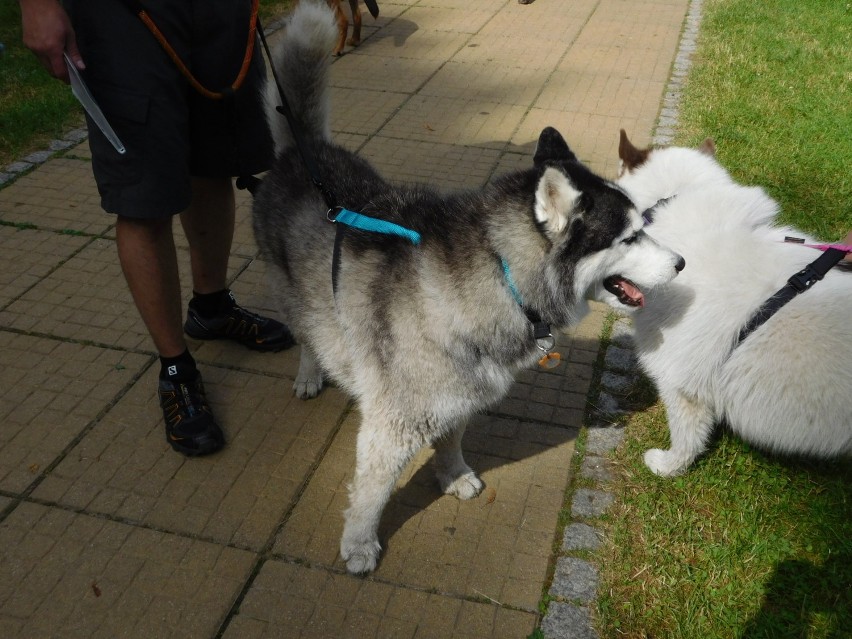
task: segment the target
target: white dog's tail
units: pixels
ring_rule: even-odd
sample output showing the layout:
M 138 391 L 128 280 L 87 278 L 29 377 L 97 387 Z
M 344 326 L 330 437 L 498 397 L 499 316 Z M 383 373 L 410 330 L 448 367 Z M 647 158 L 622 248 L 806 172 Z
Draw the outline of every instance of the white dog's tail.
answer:
M 306 139 L 331 139 L 329 119 L 328 76 L 332 50 L 337 36 L 337 26 L 334 14 L 325 0 L 301 0 L 286 25 L 281 40 L 272 51 L 272 64 L 288 104 Z M 266 114 L 275 143 L 275 154 L 293 144 L 290 127 L 285 117 L 275 109 L 281 104 L 281 98 L 274 79 L 270 76 L 266 89 Z

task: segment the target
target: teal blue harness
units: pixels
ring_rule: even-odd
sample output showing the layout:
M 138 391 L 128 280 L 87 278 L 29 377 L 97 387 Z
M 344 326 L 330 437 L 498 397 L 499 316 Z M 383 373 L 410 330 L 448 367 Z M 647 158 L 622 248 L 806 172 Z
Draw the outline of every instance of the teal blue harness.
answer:
M 347 228 L 352 227 L 360 230 L 401 237 L 407 239 L 415 246 L 420 244 L 421 238 L 419 233 L 405 227 L 383 220 L 370 217 L 338 206 L 338 212 L 333 215 L 334 209 L 329 209 L 327 216 L 328 220 L 337 224 L 333 251 L 332 272 L 332 285 L 333 295 L 336 296 L 340 259 L 342 241 Z
M 399 236 L 409 240 L 413 245 L 419 245 L 421 238 L 419 233 L 405 227 L 383 220 L 366 216 L 341 207 L 339 211 L 335 216 L 329 215 L 329 220 L 333 222 L 366 231 Z
M 337 284 L 342 240 L 346 230 L 350 227 L 369 232 L 397 236 L 406 239 L 416 246 L 420 244 L 421 237 L 418 232 L 385 220 L 374 218 L 340 207 L 335 216 L 330 209 L 327 216 L 330 221 L 337 224 L 332 263 L 332 283 L 333 293 L 336 297 Z M 548 368 L 558 364 L 559 358 L 558 354 L 551 355 L 555 342 L 548 323 L 542 320 L 537 312 L 524 306 L 523 300 L 512 277 L 510 268 L 506 260 L 501 258 L 501 265 L 505 281 L 515 301 L 523 310 L 533 327 L 534 338 L 539 349 L 545 354 L 540 363 L 555 357 L 555 363 L 541 365 Z

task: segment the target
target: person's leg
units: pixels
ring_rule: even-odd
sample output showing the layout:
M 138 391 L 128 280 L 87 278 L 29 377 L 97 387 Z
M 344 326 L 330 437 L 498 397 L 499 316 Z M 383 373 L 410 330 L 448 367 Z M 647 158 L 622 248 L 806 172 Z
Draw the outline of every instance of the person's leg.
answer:
M 218 178 L 208 178 L 192 177 L 192 198 L 190 206 L 179 216 L 190 247 L 191 266 L 194 292 L 200 294 L 208 294 L 218 292 L 226 288 L 228 260 L 233 238 L 235 218 L 235 198 L 231 179 L 226 177 Z
M 119 260 L 132 297 L 159 354 L 164 357 L 176 357 L 187 349 L 182 328 L 182 314 L 180 285 L 175 246 L 172 233 L 172 218 L 140 219 L 117 216 L 116 235 Z
M 189 243 L 193 285 L 193 296 L 189 304 L 185 332 L 195 339 L 226 339 L 235 341 L 255 350 L 266 351 L 279 351 L 293 345 L 293 339 L 288 328 L 274 319 L 263 317 L 239 307 L 226 285 L 228 261 L 234 232 L 235 216 L 235 197 L 231 178 L 207 177 L 192 177 L 192 203 L 181 215 L 181 222 Z
M 183 333 L 181 291 L 176 251 L 172 231 L 172 218 L 137 219 L 119 215 L 117 219 L 116 235 L 119 260 L 136 307 L 160 356 L 161 366 L 158 387 L 158 393 L 166 424 L 166 439 L 175 450 L 190 456 L 209 454 L 218 450 L 224 445 L 224 437 L 210 410 L 199 373 L 187 347 Z

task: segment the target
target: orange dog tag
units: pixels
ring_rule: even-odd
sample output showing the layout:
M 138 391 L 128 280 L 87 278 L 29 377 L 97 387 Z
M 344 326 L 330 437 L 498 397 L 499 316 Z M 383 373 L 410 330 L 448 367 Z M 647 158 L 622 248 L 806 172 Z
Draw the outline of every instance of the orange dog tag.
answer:
M 557 352 L 546 352 L 542 358 L 538 361 L 538 365 L 546 369 L 552 369 L 556 367 L 560 364 L 561 360 L 561 355 Z

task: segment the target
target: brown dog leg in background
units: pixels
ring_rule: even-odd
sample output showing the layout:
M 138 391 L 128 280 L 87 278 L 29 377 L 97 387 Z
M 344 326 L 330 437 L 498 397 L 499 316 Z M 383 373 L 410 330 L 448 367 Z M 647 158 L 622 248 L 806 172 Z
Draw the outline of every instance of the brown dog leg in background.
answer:
M 348 20 L 342 6 L 342 0 L 328 0 L 328 3 L 334 12 L 338 27 L 338 40 L 331 55 L 338 56 L 342 55 L 346 42 L 346 38 L 348 30 Z M 354 4 L 353 11 L 353 21 L 360 43 L 360 35 L 361 19 L 357 4 L 357 0 L 350 0 L 350 4 Z
M 361 15 L 358 4 L 358 0 L 349 0 L 349 4 L 352 12 L 353 28 L 352 35 L 347 42 L 350 46 L 359 46 L 361 39 L 361 28 L 362 22 Z
M 351 37 L 347 40 L 349 20 L 343 8 L 343 0 L 327 0 L 328 5 L 333 9 L 338 28 L 338 38 L 331 55 L 338 56 L 342 55 L 346 45 L 354 47 L 359 45 L 361 41 L 361 33 L 362 19 L 358 4 L 358 0 L 348 0 L 352 16 L 353 31 Z M 375 19 L 379 12 L 377 4 L 374 1 L 366 3 L 371 14 Z M 294 0 L 291 8 L 295 8 L 299 0 Z

